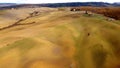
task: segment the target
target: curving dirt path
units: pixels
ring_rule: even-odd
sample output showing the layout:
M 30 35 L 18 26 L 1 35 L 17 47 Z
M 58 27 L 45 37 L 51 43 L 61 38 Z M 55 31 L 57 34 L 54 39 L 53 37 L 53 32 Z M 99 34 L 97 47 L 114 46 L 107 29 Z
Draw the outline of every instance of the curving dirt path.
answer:
M 31 15 L 23 19 L 21 19 L 14 23 L 5 27 L 0 28 L 0 30 L 8 29 L 9 28 L 20 25 L 24 25 L 33 24 L 37 22 L 26 23 L 28 24 L 24 23 L 26 24 L 20 24 L 21 22 L 33 17 L 38 16 L 38 14 L 33 15 L 35 16 L 31 16 Z M 33 13 L 34 13 L 34 12 L 33 11 Z

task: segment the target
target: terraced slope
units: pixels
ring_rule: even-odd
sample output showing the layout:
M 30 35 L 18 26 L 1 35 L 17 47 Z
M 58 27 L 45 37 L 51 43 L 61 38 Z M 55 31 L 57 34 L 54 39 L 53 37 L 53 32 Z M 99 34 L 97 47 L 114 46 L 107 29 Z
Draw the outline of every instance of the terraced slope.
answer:
M 20 22 L 21 24 L 25 24 L 27 25 L 20 25 L 16 26 L 0 31 L 0 68 L 119 68 L 120 66 L 120 50 L 119 52 L 120 46 L 120 21 L 107 21 L 106 18 L 100 15 L 94 14 L 91 16 L 86 15 L 80 12 L 59 11 L 54 11 L 52 12 L 48 12 L 44 13 L 44 12 L 39 15 Z M 26 24 L 26 23 L 30 23 L 32 22 L 36 22 L 32 24 Z

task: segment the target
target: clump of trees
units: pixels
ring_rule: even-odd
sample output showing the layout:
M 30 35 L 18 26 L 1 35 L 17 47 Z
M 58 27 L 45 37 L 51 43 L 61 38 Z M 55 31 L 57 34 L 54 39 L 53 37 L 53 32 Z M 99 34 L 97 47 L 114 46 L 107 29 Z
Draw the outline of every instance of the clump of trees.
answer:
M 70 11 L 80 11 L 80 8 L 71 8 Z
M 101 13 L 108 17 L 114 18 L 115 19 L 120 20 L 120 7 L 119 9 L 117 8 L 105 8 L 104 12 Z
M 84 7 L 79 7 L 81 11 L 90 11 L 95 13 L 102 14 L 105 16 L 116 19 L 116 20 L 120 20 L 120 7 L 91 7 L 88 6 Z

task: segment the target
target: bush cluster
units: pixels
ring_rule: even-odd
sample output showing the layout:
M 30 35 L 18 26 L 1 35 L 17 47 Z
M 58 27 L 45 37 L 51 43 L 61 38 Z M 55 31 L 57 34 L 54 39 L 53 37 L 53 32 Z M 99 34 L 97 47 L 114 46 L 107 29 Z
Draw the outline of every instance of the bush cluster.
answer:
M 116 19 L 116 20 L 120 20 L 120 7 L 91 7 L 88 6 L 84 7 L 77 7 L 80 8 L 81 11 L 90 11 L 95 13 L 102 14 L 105 16 Z

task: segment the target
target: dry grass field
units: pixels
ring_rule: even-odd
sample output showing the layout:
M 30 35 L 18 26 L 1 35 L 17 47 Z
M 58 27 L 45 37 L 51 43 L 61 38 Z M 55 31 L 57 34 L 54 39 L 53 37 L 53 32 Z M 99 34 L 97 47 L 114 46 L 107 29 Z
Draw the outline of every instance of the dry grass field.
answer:
M 38 8 L 35 10 L 40 12 L 40 14 L 29 18 L 19 22 L 20 25 L 16 25 L 9 28 L 4 29 L 0 30 L 0 68 L 120 68 L 120 21 L 118 20 L 109 21 L 103 16 L 98 14 L 94 14 L 91 16 L 89 16 L 79 11 L 80 12 L 62 11 L 58 11 L 57 8 Z M 3 28 L 16 22 L 17 20 L 26 18 L 28 14 L 34 11 L 31 11 L 36 9 L 30 8 L 20 8 L 22 9 L 7 10 L 1 11 L 0 14 L 0 19 L 3 21 L 0 21 L 0 28 Z M 33 22 L 35 23 L 30 23 Z

